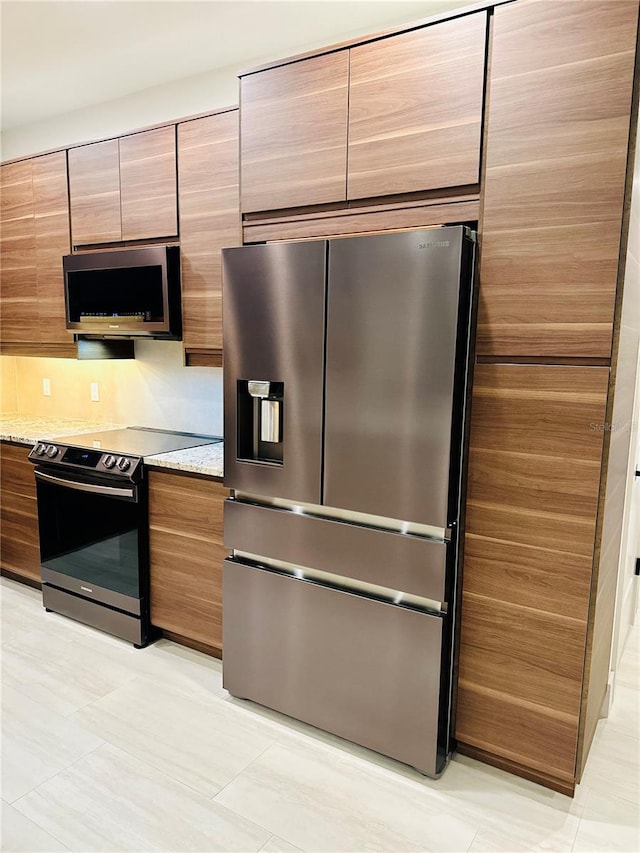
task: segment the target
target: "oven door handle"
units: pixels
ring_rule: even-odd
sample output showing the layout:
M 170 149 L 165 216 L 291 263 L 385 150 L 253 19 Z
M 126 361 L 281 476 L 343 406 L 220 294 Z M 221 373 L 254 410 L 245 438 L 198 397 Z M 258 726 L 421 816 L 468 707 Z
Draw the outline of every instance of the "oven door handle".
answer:
M 75 490 L 115 497 L 120 497 L 135 498 L 135 487 L 127 488 L 111 486 L 107 486 L 62 478 L 37 470 L 36 469 L 35 474 L 36 479 L 44 482 L 51 483 Z

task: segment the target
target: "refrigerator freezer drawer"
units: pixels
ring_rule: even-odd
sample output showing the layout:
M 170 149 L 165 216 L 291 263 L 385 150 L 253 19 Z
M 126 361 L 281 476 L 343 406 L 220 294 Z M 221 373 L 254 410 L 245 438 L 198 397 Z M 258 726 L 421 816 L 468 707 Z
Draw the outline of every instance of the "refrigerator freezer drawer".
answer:
M 436 776 L 444 769 L 444 752 L 438 749 L 438 733 L 443 619 L 228 560 L 224 564 L 223 685 L 232 695 L 254 701 L 413 766 L 425 774 Z
M 224 543 L 226 547 L 349 578 L 366 583 L 408 593 L 442 603 L 446 600 L 445 583 L 448 545 L 412 535 L 369 528 L 343 522 L 299 514 L 288 510 L 227 500 L 225 504 L 224 525 Z

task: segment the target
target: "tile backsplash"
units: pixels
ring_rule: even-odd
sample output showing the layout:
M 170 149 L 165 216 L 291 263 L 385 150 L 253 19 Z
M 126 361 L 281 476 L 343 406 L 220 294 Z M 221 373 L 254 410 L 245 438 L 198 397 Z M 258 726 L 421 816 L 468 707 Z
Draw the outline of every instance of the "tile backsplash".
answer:
M 2 357 L 2 410 L 37 415 L 76 418 L 193 432 L 221 435 L 223 427 L 222 392 L 222 370 L 218 368 L 184 368 L 182 343 L 166 341 L 138 341 L 136 345 L 136 360 L 110 360 L 78 361 L 67 359 Z M 50 396 L 43 395 L 43 379 L 49 379 Z M 98 401 L 92 400 L 92 385 L 97 385 Z

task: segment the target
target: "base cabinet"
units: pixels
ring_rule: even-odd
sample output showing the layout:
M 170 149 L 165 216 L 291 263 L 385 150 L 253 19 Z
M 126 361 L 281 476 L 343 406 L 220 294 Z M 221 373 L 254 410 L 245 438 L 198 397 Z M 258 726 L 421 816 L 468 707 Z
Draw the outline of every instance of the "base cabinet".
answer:
M 222 543 L 223 503 L 229 492 L 217 481 L 188 474 L 149 470 L 149 484 L 151 623 L 175 639 L 194 644 L 220 656 L 222 649 L 222 563 L 227 554 Z
M 30 581 L 40 582 L 40 560 L 35 482 L 33 466 L 28 460 L 29 447 L 2 442 L 0 446 L 0 517 L 1 523 L 0 546 L 1 568 Z

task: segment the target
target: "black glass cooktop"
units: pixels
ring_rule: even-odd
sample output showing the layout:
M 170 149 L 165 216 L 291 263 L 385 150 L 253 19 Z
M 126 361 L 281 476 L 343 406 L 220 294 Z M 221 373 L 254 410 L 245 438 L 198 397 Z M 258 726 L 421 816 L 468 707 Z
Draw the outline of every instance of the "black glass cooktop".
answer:
M 97 432 L 57 437 L 55 441 L 59 444 L 84 448 L 98 449 L 110 453 L 144 457 L 203 445 L 219 443 L 223 439 L 219 437 L 176 432 L 138 427 L 130 427 L 121 429 L 108 430 Z

